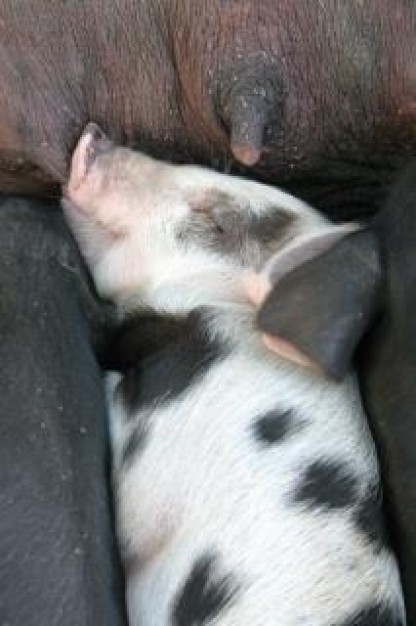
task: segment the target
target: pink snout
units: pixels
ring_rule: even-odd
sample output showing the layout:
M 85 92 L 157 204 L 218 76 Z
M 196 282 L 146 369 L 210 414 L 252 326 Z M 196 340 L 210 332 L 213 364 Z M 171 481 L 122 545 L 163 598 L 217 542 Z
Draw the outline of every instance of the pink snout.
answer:
M 98 157 L 111 149 L 115 144 L 111 141 L 97 124 L 90 122 L 85 128 L 79 140 L 72 157 L 69 180 L 65 192 L 69 197 L 76 192 L 85 179 L 94 163 Z

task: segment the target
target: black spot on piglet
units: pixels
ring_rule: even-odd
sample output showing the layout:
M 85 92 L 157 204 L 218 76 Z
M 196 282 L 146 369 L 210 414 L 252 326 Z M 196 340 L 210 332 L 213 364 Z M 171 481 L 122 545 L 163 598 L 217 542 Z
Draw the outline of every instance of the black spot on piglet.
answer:
M 140 408 L 157 403 L 161 404 L 175 400 L 185 392 L 204 375 L 215 362 L 227 354 L 227 345 L 211 335 L 210 328 L 210 311 L 208 307 L 201 307 L 192 311 L 184 317 L 148 312 L 140 316 L 139 314 L 125 323 L 113 340 L 107 363 L 108 369 L 117 369 L 123 373 L 123 377 L 118 386 L 117 393 L 120 394 L 127 412 L 132 415 Z
M 178 595 L 173 610 L 173 625 L 178 626 L 202 626 L 214 619 L 231 604 L 237 591 L 237 587 L 231 575 L 222 576 L 218 574 L 216 560 L 212 555 L 204 555 L 195 562 L 184 586 Z
M 304 473 L 302 479 L 295 492 L 294 499 L 295 503 L 306 503 L 309 507 L 328 510 L 345 508 L 355 503 L 356 499 L 357 480 L 353 474 L 351 474 L 347 465 L 343 463 L 327 459 L 323 459 L 312 462 Z
M 359 504 L 355 513 L 354 519 L 360 532 L 364 534 L 368 541 L 374 548 L 377 551 L 384 547 L 385 549 L 388 546 L 387 535 L 382 507 L 382 495 L 378 486 L 372 486 L 367 494 Z
M 257 439 L 262 443 L 271 445 L 282 441 L 291 433 L 294 427 L 293 412 L 290 410 L 284 411 L 277 409 L 268 412 L 258 418 L 254 424 L 254 432 Z
M 340 626 L 404 626 L 404 622 L 400 615 L 398 610 L 388 606 L 384 606 L 380 604 L 376 604 L 364 609 L 350 618 L 340 624 Z

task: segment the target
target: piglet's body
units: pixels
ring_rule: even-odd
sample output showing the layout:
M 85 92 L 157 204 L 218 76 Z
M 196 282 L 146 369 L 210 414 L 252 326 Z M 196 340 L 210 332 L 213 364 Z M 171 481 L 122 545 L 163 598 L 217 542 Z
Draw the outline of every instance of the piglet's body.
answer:
M 101 292 L 116 301 L 124 320 L 110 352 L 108 390 L 110 404 L 118 535 L 127 574 L 127 594 L 130 623 L 136 626 L 186 626 L 211 624 L 221 626 L 397 626 L 405 624 L 398 571 L 384 535 L 377 461 L 353 374 L 339 385 L 279 359 L 264 346 L 255 327 L 254 295 L 265 287 L 263 268 L 283 266 L 302 248 L 335 230 L 304 204 L 277 190 L 192 167 L 173 167 L 112 145 L 94 126 L 88 126 L 74 155 L 65 208 L 68 217 Z

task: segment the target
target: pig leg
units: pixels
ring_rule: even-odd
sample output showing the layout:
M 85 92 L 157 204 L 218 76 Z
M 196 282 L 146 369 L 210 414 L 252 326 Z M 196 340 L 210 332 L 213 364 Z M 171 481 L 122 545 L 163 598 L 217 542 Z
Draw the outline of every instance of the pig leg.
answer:
M 100 374 L 91 347 L 91 335 L 99 306 L 86 309 L 88 286 L 79 258 L 56 207 L 39 202 L 4 198 L 0 202 L 0 421 L 0 623 L 10 626 L 112 626 L 125 624 L 120 573 L 113 533 L 108 487 L 108 459 L 105 411 Z

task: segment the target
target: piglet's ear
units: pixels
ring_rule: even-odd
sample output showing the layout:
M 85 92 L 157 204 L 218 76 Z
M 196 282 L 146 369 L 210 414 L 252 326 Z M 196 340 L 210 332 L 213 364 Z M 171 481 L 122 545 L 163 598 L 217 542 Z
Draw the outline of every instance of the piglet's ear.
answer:
M 380 259 L 376 240 L 371 230 L 362 230 L 348 235 L 333 245 L 330 249 L 298 266 L 282 276 L 279 267 L 274 275 L 279 275 L 278 282 L 272 281 L 272 287 L 262 304 L 258 316 L 258 326 L 265 334 L 265 343 L 281 356 L 305 365 L 313 365 L 319 370 L 336 379 L 342 378 L 349 366 L 354 350 L 378 308 L 378 297 L 381 280 Z

